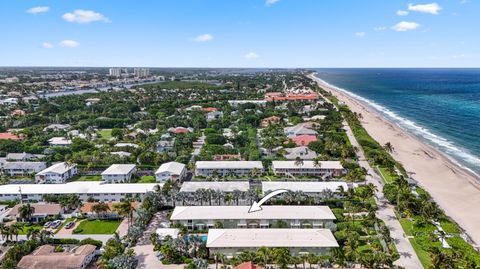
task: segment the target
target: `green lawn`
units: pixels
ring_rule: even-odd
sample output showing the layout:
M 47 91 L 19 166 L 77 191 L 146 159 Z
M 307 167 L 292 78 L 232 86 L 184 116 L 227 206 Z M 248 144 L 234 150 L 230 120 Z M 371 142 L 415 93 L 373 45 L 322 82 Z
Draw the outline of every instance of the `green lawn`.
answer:
M 112 129 L 101 129 L 99 130 L 98 131 L 98 132 L 102 138 L 108 139 L 107 140 L 112 138 L 111 131 L 112 133 Z
M 102 179 L 101 175 L 82 175 L 84 176 L 80 176 L 77 180 L 78 181 L 101 181 Z
M 40 230 L 43 229 L 43 226 L 39 224 L 29 223 L 17 223 L 21 225 L 22 225 L 20 230 L 19 233 L 21 235 L 26 235 L 29 229 L 31 229 L 31 228 Z
M 155 176 L 142 176 L 138 182 L 136 183 L 155 183 L 156 181 L 156 180 Z
M 89 219 L 82 221 L 79 225 L 74 231 L 75 234 L 112 234 L 116 231 L 122 220 L 104 220 L 92 219 Z
M 395 180 L 396 176 L 397 175 L 392 175 L 388 170 L 382 167 L 376 166 L 378 167 L 376 167 L 379 172 L 381 176 L 383 181 L 388 184 L 388 183 L 392 183 Z
M 409 240 L 411 243 L 418 257 L 424 268 L 429 268 L 431 263 L 431 259 L 429 253 L 422 248 L 417 242 L 415 238 L 409 238 Z

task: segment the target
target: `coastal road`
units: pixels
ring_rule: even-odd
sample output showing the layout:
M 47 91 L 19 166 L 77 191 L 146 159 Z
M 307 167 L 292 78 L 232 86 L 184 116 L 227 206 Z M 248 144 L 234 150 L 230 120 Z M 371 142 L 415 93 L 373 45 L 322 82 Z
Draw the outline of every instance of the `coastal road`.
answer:
M 379 207 L 375 215 L 384 222 L 389 229 L 390 234 L 401 257 L 393 264 L 407 268 L 423 268 L 423 267 L 418 257 L 409 240 L 406 236 L 400 223 L 395 214 L 393 206 L 388 203 L 383 194 L 383 183 L 375 170 L 367 162 L 362 148 L 354 136 L 350 127 L 346 121 L 344 121 L 344 128 L 352 145 L 358 149 L 357 153 L 359 157 L 359 164 L 367 170 L 366 181 L 375 185 L 377 189 L 375 193 L 377 205 Z

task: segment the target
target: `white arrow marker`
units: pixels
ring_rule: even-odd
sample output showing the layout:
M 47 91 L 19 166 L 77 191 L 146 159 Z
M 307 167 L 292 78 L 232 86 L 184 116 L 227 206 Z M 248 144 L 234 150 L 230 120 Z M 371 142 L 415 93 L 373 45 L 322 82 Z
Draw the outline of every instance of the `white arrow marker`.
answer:
M 270 193 L 264 197 L 258 202 L 254 202 L 251 206 L 248 212 L 249 213 L 255 212 L 257 211 L 261 211 L 262 209 L 261 205 L 274 196 L 286 192 L 288 192 L 288 190 L 283 189 L 279 189 Z

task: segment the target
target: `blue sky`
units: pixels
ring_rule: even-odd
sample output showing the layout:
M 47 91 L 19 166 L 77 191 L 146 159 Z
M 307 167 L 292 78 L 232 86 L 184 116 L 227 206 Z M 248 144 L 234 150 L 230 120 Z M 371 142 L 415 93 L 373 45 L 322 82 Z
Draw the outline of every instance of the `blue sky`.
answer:
M 381 0 L 156 0 L 0 0 L 0 24 L 2 28 L 2 36 L 0 44 L 0 66 L 139 66 L 162 67 L 480 67 L 480 0 L 411 1 Z

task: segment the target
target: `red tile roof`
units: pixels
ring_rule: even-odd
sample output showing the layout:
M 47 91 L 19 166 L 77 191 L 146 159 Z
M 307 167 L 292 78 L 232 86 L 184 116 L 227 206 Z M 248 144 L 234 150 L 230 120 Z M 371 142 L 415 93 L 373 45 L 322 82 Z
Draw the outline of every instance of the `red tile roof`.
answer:
M 4 132 L 0 133 L 0 140 L 19 140 L 23 139 L 21 137 L 16 135 L 9 132 Z
M 294 143 L 298 146 L 307 146 L 312 142 L 317 140 L 316 136 L 312 135 L 300 135 L 291 138 Z M 288 143 L 287 141 L 286 143 Z
M 255 265 L 253 262 L 245 262 L 235 267 L 232 268 L 234 269 L 263 269 L 263 267 Z
M 211 107 L 205 107 L 207 108 L 203 108 L 200 110 L 207 112 L 214 112 L 218 110 L 217 108 Z

